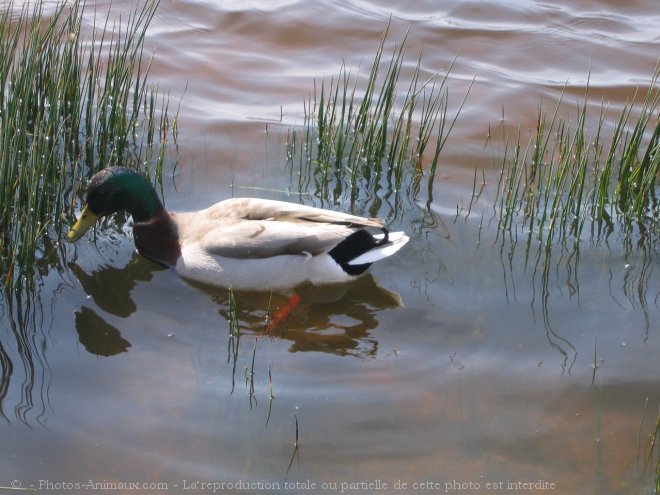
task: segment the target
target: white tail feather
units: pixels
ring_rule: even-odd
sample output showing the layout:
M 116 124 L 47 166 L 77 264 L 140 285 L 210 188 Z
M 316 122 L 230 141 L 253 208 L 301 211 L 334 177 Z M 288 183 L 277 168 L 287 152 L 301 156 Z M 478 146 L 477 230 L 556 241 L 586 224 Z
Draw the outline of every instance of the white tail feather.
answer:
M 393 232 L 389 234 L 389 242 L 382 246 L 378 246 L 366 252 L 354 259 L 348 262 L 349 265 L 359 265 L 374 262 L 390 256 L 400 250 L 409 240 L 408 236 L 406 236 L 404 232 Z M 378 234 L 373 236 L 377 239 L 383 239 L 385 234 Z

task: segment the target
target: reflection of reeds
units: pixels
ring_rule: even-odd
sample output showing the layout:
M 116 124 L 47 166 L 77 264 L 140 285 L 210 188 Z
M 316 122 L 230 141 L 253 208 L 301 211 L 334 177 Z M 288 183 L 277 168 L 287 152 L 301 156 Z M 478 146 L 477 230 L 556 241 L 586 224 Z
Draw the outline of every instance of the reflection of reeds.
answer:
M 236 301 L 233 289 L 230 287 L 228 290 L 228 317 L 229 333 L 231 337 L 239 336 L 240 330 L 238 318 L 238 314 Z
M 239 353 L 241 338 L 241 333 L 238 307 L 233 289 L 229 288 L 227 294 L 227 316 L 229 335 L 227 346 L 227 361 L 232 367 L 232 384 L 231 393 L 235 390 L 237 363 L 239 357 Z M 257 403 L 255 392 L 255 386 L 254 382 L 257 344 L 259 336 L 257 333 L 254 337 L 254 345 L 252 354 L 250 367 L 245 366 L 244 371 L 245 384 L 248 392 L 250 407 Z M 270 397 L 272 400 L 272 379 L 269 367 L 269 377 Z
M 293 464 L 294 460 L 299 453 L 299 428 L 297 415 L 294 415 L 295 421 L 295 437 L 294 446 L 291 458 L 285 474 L 288 475 L 289 472 Z
M 273 387 L 271 367 L 269 364 L 268 369 L 269 391 L 269 405 L 267 417 L 265 425 L 266 429 L 269 423 L 272 411 L 273 399 L 274 401 Z
M 590 118 L 587 111 L 588 88 L 573 123 L 559 115 L 559 102 L 550 118 L 539 106 L 535 135 L 525 147 L 521 142 L 519 132 L 511 148 L 507 140 L 498 190 L 498 198 L 500 214 L 499 225 L 501 229 L 511 229 L 519 222 L 533 236 L 548 243 L 561 239 L 572 238 L 579 239 L 586 224 L 591 226 L 591 236 L 608 235 L 619 224 L 627 237 L 636 232 L 641 236 L 657 240 L 657 229 L 660 216 L 656 187 L 660 166 L 660 111 L 659 65 L 655 71 L 646 94 L 640 104 L 637 93 L 622 109 L 609 139 L 604 136 L 605 117 L 610 112 L 606 105 L 602 105 L 593 137 L 587 131 Z
M 46 358 L 46 336 L 42 333 L 47 325 L 44 320 L 41 300 L 24 291 L 16 290 L 13 298 L 8 298 L 2 316 L 7 319 L 14 341 L 0 340 L 0 417 L 10 423 L 10 417 L 6 414 L 7 399 L 20 396 L 14 406 L 15 418 L 28 426 L 30 423 L 30 415 L 35 416 L 37 422 L 44 427 L 43 419 L 50 405 L 49 395 L 51 375 Z
M 143 56 L 143 43 L 146 30 L 155 12 L 157 1 L 151 1 L 131 14 L 124 26 L 109 26 L 109 18 L 85 40 L 81 33 L 85 7 L 82 1 L 60 3 L 52 14 L 45 14 L 45 1 L 39 0 L 23 7 L 17 15 L 15 5 L 10 3 L 0 16 L 0 171 L 0 222 L 3 227 L 0 233 L 0 272 L 6 285 L 16 286 L 30 279 L 38 261 L 52 262 L 52 253 L 58 252 L 58 243 L 51 240 L 61 238 L 63 228 L 70 218 L 76 198 L 74 185 L 82 177 L 100 168 L 116 164 L 137 167 L 152 159 L 153 147 L 165 142 L 168 129 L 165 100 L 160 103 L 155 89 L 147 84 L 149 63 Z M 163 160 L 162 149 L 153 159 Z
M 227 362 L 232 364 L 232 393 L 235 387 L 235 379 L 237 362 L 241 336 L 238 316 L 238 312 L 234 293 L 232 288 L 228 288 L 228 314 L 227 318 L 229 331 L 229 338 L 227 344 L 228 348 L 227 357 Z
M 359 198 L 368 197 L 368 207 L 371 215 L 376 216 L 384 200 L 390 203 L 390 210 L 397 210 L 401 190 L 408 187 L 415 197 L 420 189 L 422 177 L 427 175 L 429 193 L 431 193 L 441 151 L 460 111 L 451 120 L 448 115 L 448 91 L 447 84 L 451 66 L 444 72 L 439 71 L 426 78 L 422 75 L 420 55 L 405 88 L 401 89 L 400 77 L 405 61 L 405 40 L 394 50 L 388 62 L 383 60 L 387 36 L 387 30 L 381 39 L 368 78 L 362 88 L 360 75 L 342 65 L 338 78 L 315 85 L 314 93 L 305 106 L 305 121 L 302 131 L 297 129 L 290 131 L 287 143 L 287 154 L 292 170 L 298 165 L 298 190 L 305 193 L 313 184 L 314 194 L 323 201 L 339 202 L 342 195 L 347 194 L 352 208 Z M 430 164 L 423 167 L 423 157 Z
M 253 400 L 256 406 L 256 401 L 254 383 L 255 372 L 254 369 L 255 363 L 258 337 L 255 337 L 253 350 L 250 369 L 248 371 L 247 366 L 245 372 L 246 385 L 247 387 L 249 383 L 248 394 L 250 402 L 250 406 L 252 409 Z

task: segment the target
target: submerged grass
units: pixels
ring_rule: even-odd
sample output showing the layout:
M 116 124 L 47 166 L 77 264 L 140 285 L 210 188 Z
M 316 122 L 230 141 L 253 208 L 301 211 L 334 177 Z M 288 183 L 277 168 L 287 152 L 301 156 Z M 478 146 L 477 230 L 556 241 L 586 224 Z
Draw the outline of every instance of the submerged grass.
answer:
M 5 5 L 0 15 L 0 225 L 0 275 L 6 287 L 18 287 L 31 280 L 37 270 L 54 264 L 64 229 L 70 222 L 78 195 L 77 183 L 99 169 L 113 164 L 143 169 L 151 162 L 162 162 L 164 145 L 168 138 L 167 100 L 158 96 L 157 89 L 147 83 L 149 60 L 143 53 L 145 33 L 158 5 L 158 1 L 149 1 L 128 16 L 127 21 L 110 25 L 109 13 L 99 28 L 96 24 L 87 40 L 81 35 L 85 8 L 84 2 L 77 0 L 56 5 L 53 12 L 46 13 L 46 1 L 39 0 L 35 3 Z M 156 170 L 160 170 L 163 163 L 156 163 Z
M 371 215 L 376 216 L 384 198 L 394 197 L 393 205 L 396 210 L 399 193 L 405 186 L 416 198 L 423 176 L 428 177 L 428 188 L 431 195 L 440 154 L 465 100 L 452 119 L 448 114 L 448 77 L 453 64 L 445 71 L 439 71 L 424 79 L 421 70 L 422 58 L 420 54 L 410 76 L 410 82 L 402 88 L 400 76 L 405 67 L 405 38 L 393 52 L 388 60 L 384 60 L 388 30 L 381 39 L 366 82 L 355 72 L 343 65 L 337 78 L 315 84 L 314 91 L 305 105 L 305 120 L 301 130 L 290 131 L 287 141 L 287 152 L 292 171 L 298 166 L 298 190 L 304 192 L 313 187 L 315 196 L 325 202 L 337 203 L 347 191 L 352 208 L 361 195 L 371 199 L 369 208 Z M 425 156 L 430 164 L 423 166 Z
M 588 86 L 582 103 L 578 106 L 575 122 L 559 116 L 560 100 L 551 117 L 539 106 L 535 135 L 523 150 L 519 131 L 511 148 L 507 136 L 501 175 L 498 187 L 499 226 L 503 231 L 521 225 L 534 237 L 549 244 L 558 239 L 581 239 L 585 225 L 590 225 L 590 237 L 598 237 L 612 233 L 618 225 L 628 239 L 635 231 L 644 238 L 657 238 L 660 213 L 657 190 L 660 167 L 660 65 L 657 65 L 648 89 L 641 99 L 636 91 L 630 102 L 622 108 L 609 138 L 605 137 L 605 121 L 610 109 L 603 102 L 593 136 L 588 133 L 588 124 L 593 120 L 587 109 L 589 90 Z

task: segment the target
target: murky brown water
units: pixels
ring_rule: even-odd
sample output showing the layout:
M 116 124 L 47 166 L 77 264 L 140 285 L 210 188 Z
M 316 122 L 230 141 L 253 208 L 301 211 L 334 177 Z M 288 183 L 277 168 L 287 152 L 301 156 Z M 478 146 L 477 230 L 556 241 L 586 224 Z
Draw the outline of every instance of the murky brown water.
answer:
M 146 40 L 155 53 L 151 76 L 177 105 L 182 95 L 178 147 L 166 170 L 165 201 L 171 209 L 197 209 L 226 197 L 243 195 L 300 200 L 286 165 L 285 132 L 303 121 L 303 105 L 317 80 L 338 75 L 342 62 L 367 71 L 388 21 L 392 46 L 410 29 L 407 45 L 411 66 L 423 48 L 423 69 L 429 74 L 448 66 L 458 53 L 449 84 L 451 108 L 455 111 L 473 79 L 477 77 L 445 150 L 430 209 L 412 204 L 394 226 L 408 231 L 414 239 L 401 255 L 372 269 L 372 275 L 341 289 L 307 290 L 285 333 L 259 337 L 267 308 L 283 304 L 281 296 L 237 294 L 242 337 L 229 338 L 227 292 L 193 286 L 133 255 L 130 234 L 108 229 L 78 244 L 67 271 L 46 277 L 34 320 L 21 321 L 31 339 L 18 343 L 8 323 L 12 308 L 3 308 L 0 338 L 4 347 L 2 400 L 0 485 L 71 494 L 92 488 L 89 483 L 136 483 L 140 486 L 105 485 L 107 493 L 232 493 L 252 482 L 246 493 L 488 493 L 619 494 L 652 493 L 657 450 L 649 459 L 649 436 L 654 430 L 660 400 L 658 251 L 625 250 L 617 236 L 595 247 L 586 239 L 578 254 L 557 248 L 546 275 L 533 259 L 525 265 L 525 243 L 496 241 L 496 223 L 491 220 L 500 145 L 494 137 L 485 148 L 489 129 L 520 127 L 523 143 L 532 134 L 541 97 L 552 110 L 565 84 L 567 116 L 582 96 L 590 69 L 591 103 L 596 118 L 603 99 L 618 109 L 650 80 L 660 52 L 660 9 L 656 0 L 620 2 L 445 1 L 163 1 Z M 486 170 L 487 186 L 467 219 L 475 165 Z M 114 1 L 111 13 L 127 12 L 131 2 Z M 291 465 L 297 424 L 299 447 Z

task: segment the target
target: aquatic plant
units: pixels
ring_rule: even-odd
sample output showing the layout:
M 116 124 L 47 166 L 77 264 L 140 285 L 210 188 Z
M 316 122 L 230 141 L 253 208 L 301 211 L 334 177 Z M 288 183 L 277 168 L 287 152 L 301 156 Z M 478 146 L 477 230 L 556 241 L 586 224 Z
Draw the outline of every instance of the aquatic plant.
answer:
M 15 341 L 14 345 L 0 342 L 0 417 L 10 421 L 4 410 L 5 398 L 20 389 L 21 403 L 15 409 L 17 418 L 28 425 L 28 412 L 36 410 L 36 421 L 41 421 L 48 404 L 49 376 L 43 337 L 45 319 L 41 292 L 46 288 L 45 277 L 54 270 L 62 271 L 69 258 L 59 240 L 71 221 L 86 178 L 102 167 L 117 164 L 140 169 L 152 168 L 158 181 L 168 139 L 176 139 L 176 115 L 170 127 L 167 98 L 160 97 L 156 87 L 147 82 L 150 59 L 143 54 L 145 33 L 158 5 L 158 0 L 149 1 L 116 22 L 110 22 L 111 11 L 104 19 L 88 9 L 82 0 L 54 4 L 43 0 L 26 3 L 8 3 L 0 7 L 0 279 L 0 311 Z
M 542 105 L 539 105 L 535 134 L 524 148 L 518 132 L 511 147 L 509 137 L 505 136 L 505 148 L 497 194 L 499 210 L 499 226 L 501 230 L 525 229 L 529 235 L 548 243 L 558 239 L 580 239 L 586 224 L 590 226 L 590 238 L 611 234 L 618 225 L 627 238 L 635 231 L 643 238 L 657 238 L 660 209 L 657 194 L 657 183 L 660 170 L 660 91 L 658 84 L 660 69 L 658 64 L 647 90 L 640 103 L 637 91 L 620 112 L 610 136 L 606 137 L 603 129 L 606 116 L 610 111 L 606 104 L 602 103 L 594 136 L 588 134 L 588 123 L 593 121 L 587 110 L 589 87 L 573 121 L 559 115 L 560 99 L 551 117 L 547 115 Z
M 512 280 L 518 263 L 522 263 L 533 284 L 531 307 L 540 302 L 542 318 L 550 342 L 565 358 L 564 365 L 570 367 L 575 360 L 575 349 L 569 341 L 554 330 L 549 315 L 551 280 L 561 280 L 570 296 L 580 298 L 580 256 L 585 249 L 617 249 L 625 263 L 622 292 L 631 307 L 643 313 L 645 324 L 643 331 L 647 338 L 652 329 L 648 291 L 652 288 L 659 235 L 660 207 L 657 194 L 660 169 L 660 64 L 655 69 L 646 92 L 636 91 L 622 109 L 615 111 L 602 102 L 596 116 L 589 112 L 590 89 L 588 83 L 583 97 L 576 107 L 576 115 L 570 118 L 559 115 L 565 99 L 564 90 L 551 115 L 539 104 L 533 136 L 526 145 L 522 143 L 520 128 L 512 139 L 504 130 L 503 139 L 504 147 L 494 209 L 498 225 L 496 243 L 499 243 L 506 291 L 515 290 Z M 478 193 L 475 180 L 473 195 Z
M 338 77 L 314 85 L 314 91 L 305 104 L 303 127 L 289 131 L 287 142 L 287 153 L 292 172 L 297 168 L 298 190 L 303 192 L 313 187 L 313 194 L 323 201 L 338 203 L 346 190 L 352 208 L 361 195 L 370 198 L 368 209 L 372 216 L 376 216 L 384 197 L 394 197 L 392 209 L 397 210 L 400 190 L 405 187 L 416 197 L 423 177 L 427 177 L 428 188 L 431 193 L 441 151 L 466 99 L 466 95 L 452 119 L 448 114 L 449 104 L 447 82 L 453 63 L 447 68 L 424 78 L 421 67 L 422 59 L 420 55 L 403 90 L 400 76 L 405 65 L 405 39 L 393 50 L 389 61 L 384 61 L 388 29 L 381 38 L 368 76 L 365 82 L 358 70 L 356 74 L 344 64 L 341 68 Z
M 40 0 L 18 7 L 10 2 L 0 14 L 0 203 L 0 275 L 6 287 L 18 287 L 31 280 L 37 269 L 42 274 L 62 259 L 62 248 L 59 244 L 63 228 L 70 223 L 82 180 L 98 169 L 115 163 L 140 169 L 155 159 L 157 172 L 161 170 L 169 128 L 166 98 L 159 98 L 156 87 L 148 84 L 149 61 L 143 54 L 145 33 L 158 5 L 158 1 L 149 1 L 128 16 L 127 21 L 110 25 L 110 13 L 99 27 L 94 13 L 94 28 L 86 39 L 83 34 L 83 18 L 88 15 L 83 1 L 63 2 L 54 6 L 54 12 L 46 12 L 46 1 Z

